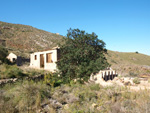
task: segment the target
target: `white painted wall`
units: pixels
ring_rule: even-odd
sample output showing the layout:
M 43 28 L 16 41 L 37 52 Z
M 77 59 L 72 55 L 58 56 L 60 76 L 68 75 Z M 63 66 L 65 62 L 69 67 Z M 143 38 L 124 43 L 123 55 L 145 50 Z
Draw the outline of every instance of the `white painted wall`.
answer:
M 12 63 L 13 61 L 14 58 L 16 61 L 17 57 L 14 53 L 11 53 L 7 56 L 7 60 L 8 58 Z
M 41 69 L 40 66 L 40 55 L 43 54 L 44 54 L 44 68 L 42 69 L 48 70 L 53 72 L 57 69 L 56 65 L 57 66 L 56 64 L 57 60 L 57 55 L 58 57 L 57 53 L 57 49 L 52 49 L 54 50 L 50 50 L 41 52 L 36 52 L 31 54 L 30 57 L 30 67 L 34 68 Z M 51 53 L 53 55 L 51 57 L 53 62 L 51 63 L 47 63 L 46 60 L 46 55 L 47 53 Z M 37 60 L 35 60 L 35 55 L 37 55 Z

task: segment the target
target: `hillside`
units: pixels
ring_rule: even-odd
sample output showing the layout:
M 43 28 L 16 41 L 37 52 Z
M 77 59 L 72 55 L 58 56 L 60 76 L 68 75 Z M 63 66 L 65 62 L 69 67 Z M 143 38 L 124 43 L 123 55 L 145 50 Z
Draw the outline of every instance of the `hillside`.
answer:
M 108 51 L 108 55 L 107 53 L 106 57 L 108 61 L 112 66 L 112 68 L 113 68 L 121 75 L 130 76 L 134 76 L 146 74 L 146 75 L 150 73 L 150 56 L 138 53 L 134 53 L 120 52 L 112 51 Z
M 44 31 L 30 26 L 18 24 L 14 24 L 3 22 L 0 21 L 0 44 L 6 46 L 10 52 L 11 51 L 12 51 L 17 54 L 24 56 L 28 56 L 27 52 L 28 53 L 41 50 L 51 48 L 55 46 L 57 46 L 58 42 L 60 42 L 63 36 L 56 34 Z
M 117 64 L 122 63 L 127 64 L 131 63 L 129 64 L 145 65 L 150 65 L 150 56 L 138 53 L 132 53 L 134 52 L 129 53 L 125 52 L 120 52 L 110 51 L 110 49 L 108 52 L 108 56 L 107 57 L 110 63 L 113 64 Z

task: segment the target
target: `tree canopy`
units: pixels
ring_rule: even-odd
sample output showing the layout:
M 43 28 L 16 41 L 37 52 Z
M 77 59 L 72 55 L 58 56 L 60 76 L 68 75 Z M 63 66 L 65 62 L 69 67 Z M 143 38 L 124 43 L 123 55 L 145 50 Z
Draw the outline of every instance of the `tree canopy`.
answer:
M 107 53 L 107 51 L 105 48 L 105 43 L 101 40 L 99 40 L 97 35 L 95 33 L 89 34 L 84 31 L 77 29 L 69 29 L 67 35 L 68 36 L 64 38 L 66 44 L 60 45 L 60 51 L 61 57 L 59 61 L 58 60 L 57 65 L 59 72 L 60 75 L 64 81 L 68 82 L 72 80 L 77 78 L 86 80 L 92 73 L 96 73 L 101 70 L 109 66 L 109 65 L 106 58 L 105 59 L 104 53 Z

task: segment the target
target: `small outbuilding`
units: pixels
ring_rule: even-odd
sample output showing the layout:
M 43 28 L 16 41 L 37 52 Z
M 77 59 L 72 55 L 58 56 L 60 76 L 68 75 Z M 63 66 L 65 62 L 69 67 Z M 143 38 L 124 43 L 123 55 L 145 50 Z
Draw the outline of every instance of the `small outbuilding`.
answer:
M 52 72 L 54 72 L 57 68 L 56 62 L 59 60 L 60 56 L 60 51 L 59 47 L 54 47 L 54 48 L 44 51 L 39 52 L 35 52 L 31 54 L 30 55 L 30 67 L 40 69 L 48 70 Z
M 7 57 L 8 61 L 9 59 L 11 63 L 12 61 L 12 63 L 16 61 L 17 59 L 17 55 L 13 54 L 15 53 L 10 53 Z

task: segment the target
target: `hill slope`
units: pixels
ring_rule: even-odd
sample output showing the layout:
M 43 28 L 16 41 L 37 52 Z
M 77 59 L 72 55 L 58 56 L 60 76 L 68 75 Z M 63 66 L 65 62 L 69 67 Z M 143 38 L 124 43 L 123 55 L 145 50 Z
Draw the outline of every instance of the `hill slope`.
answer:
M 63 36 L 48 32 L 38 29 L 35 28 L 30 26 L 18 24 L 14 24 L 3 22 L 0 21 L 0 44 L 2 44 L 6 46 L 9 50 L 14 52 L 18 54 L 25 53 L 29 53 L 29 52 L 42 50 L 44 47 L 44 49 L 51 48 L 58 45 L 56 44 L 59 43 L 61 40 Z
M 107 57 L 110 63 L 113 64 L 123 63 L 126 64 L 130 64 L 145 65 L 150 65 L 150 56 L 138 53 L 134 53 L 130 52 L 132 53 L 122 52 L 108 51 L 108 53 Z
M 150 74 L 150 56 L 138 53 L 130 53 L 122 52 L 108 51 L 108 55 L 107 53 L 106 57 L 108 61 L 112 66 L 112 68 L 114 68 L 120 75 L 131 76 L 141 75 L 146 74 Z

